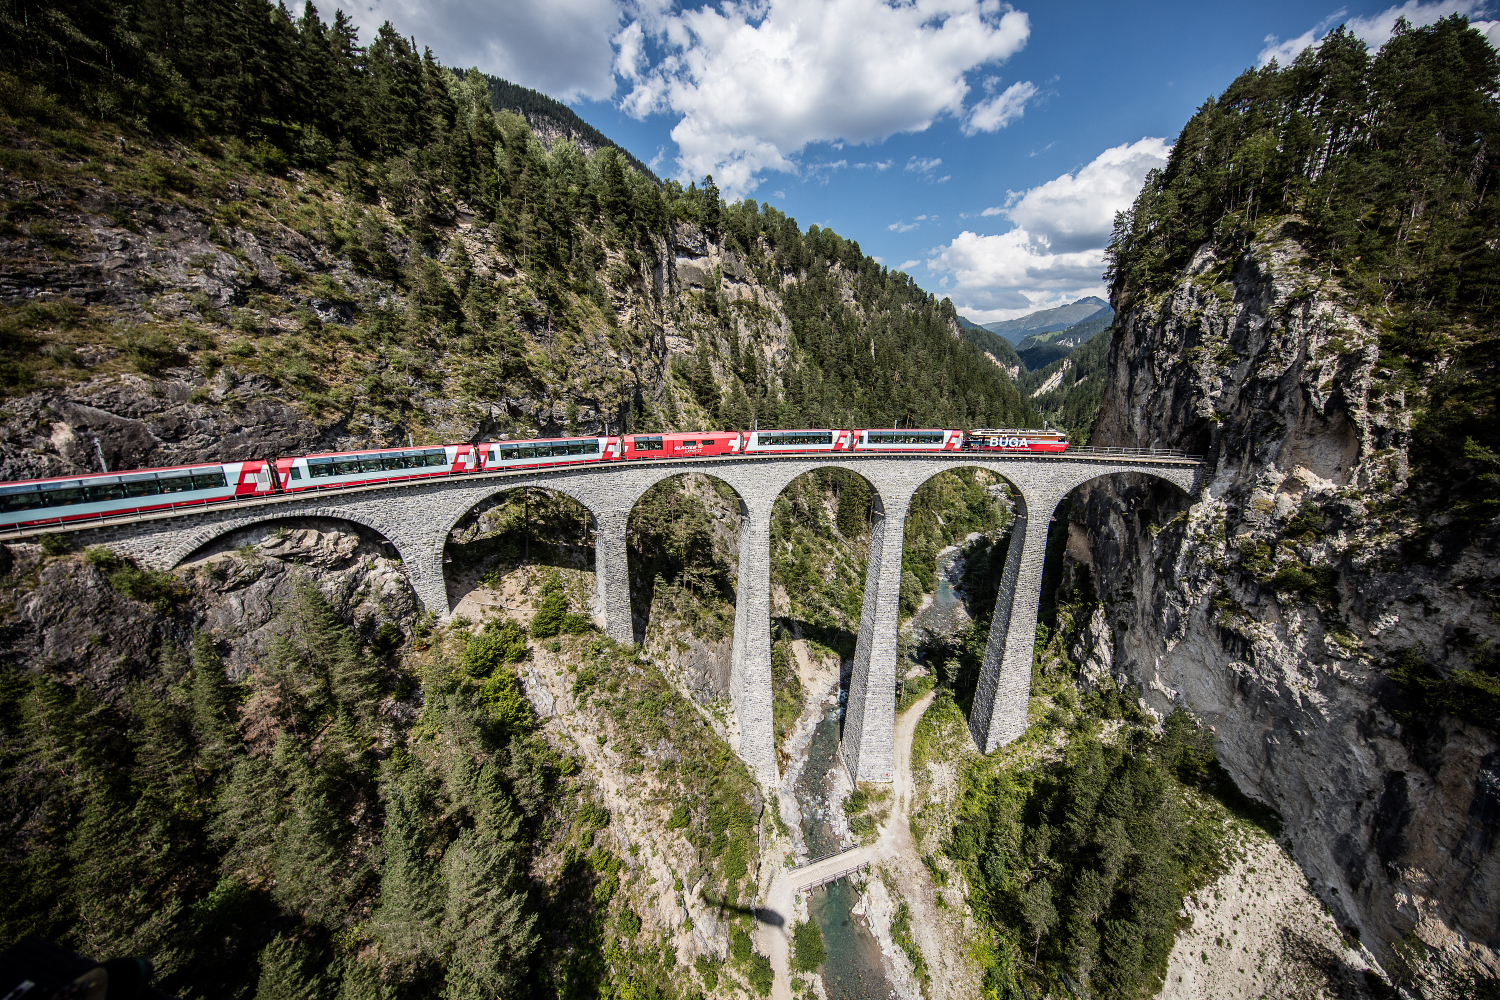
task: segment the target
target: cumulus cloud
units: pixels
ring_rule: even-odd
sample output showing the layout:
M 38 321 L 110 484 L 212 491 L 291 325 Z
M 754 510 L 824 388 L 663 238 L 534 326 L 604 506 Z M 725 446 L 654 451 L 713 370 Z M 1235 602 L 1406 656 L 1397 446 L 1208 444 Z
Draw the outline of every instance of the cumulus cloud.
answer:
M 981 132 L 991 132 L 1003 128 L 1024 114 L 1025 104 L 1039 92 L 1031 82 L 1021 82 L 1012 85 L 1002 92 L 979 103 L 972 108 L 963 125 L 963 132 L 971 136 Z
M 1005 210 L 1011 221 L 1040 239 L 1053 251 L 1068 251 L 1103 246 L 1110 237 L 1116 212 L 1129 208 L 1150 170 L 1164 166 L 1170 147 L 1163 138 L 1144 138 L 1137 142 L 1108 149 L 1074 174 L 1066 173 L 1021 195 Z
M 992 206 L 984 209 L 980 214 L 981 217 L 990 217 L 1006 214 L 1006 209 L 998 206 Z
M 446 65 L 477 68 L 564 100 L 611 98 L 616 92 L 615 71 L 627 76 L 641 68 L 640 48 L 626 49 L 639 40 L 621 30 L 622 15 L 617 0 L 509 0 L 501 5 L 488 0 L 364 0 L 349 12 L 364 41 L 370 41 L 387 19 L 399 33 L 433 49 L 435 56 Z
M 1005 206 L 984 210 L 983 216 L 1007 215 L 1014 226 L 1007 232 L 993 236 L 965 230 L 947 245 L 935 249 L 925 265 L 944 285 L 966 315 L 986 322 L 1007 318 L 1090 294 L 1103 294 L 1104 248 L 1112 230 L 1114 214 L 1130 206 L 1150 169 L 1164 165 L 1170 148 L 1162 138 L 1147 138 L 1106 150 L 1085 166 L 1021 193 L 1012 193 Z
M 650 70 L 638 73 L 620 107 L 637 118 L 660 112 L 681 116 L 671 134 L 679 147 L 679 176 L 711 174 L 730 197 L 754 190 L 766 170 L 796 172 L 795 158 L 812 142 L 870 144 L 898 133 L 925 131 L 940 115 L 965 116 L 969 71 L 1005 60 L 1027 43 L 1029 17 L 995 0 L 923 0 L 894 4 L 881 0 L 725 0 L 721 4 L 674 12 L 638 9 L 634 22 L 651 38 L 662 56 Z M 985 111 L 985 121 L 998 120 L 1005 109 L 998 105 Z
M 1345 18 L 1343 9 L 1326 18 L 1301 35 L 1284 41 L 1273 35 L 1268 35 L 1258 58 L 1259 65 L 1264 66 L 1274 59 L 1281 65 L 1289 65 L 1303 50 L 1320 42 L 1327 32 L 1341 23 L 1374 51 L 1390 38 L 1399 19 L 1404 18 L 1414 27 L 1426 26 L 1452 14 L 1460 14 L 1470 17 L 1483 11 L 1485 3 L 1480 0 L 1409 0 L 1403 4 L 1391 7 L 1371 15 Z M 1473 21 L 1474 26 L 1486 34 L 1491 43 L 1500 48 L 1500 21 Z

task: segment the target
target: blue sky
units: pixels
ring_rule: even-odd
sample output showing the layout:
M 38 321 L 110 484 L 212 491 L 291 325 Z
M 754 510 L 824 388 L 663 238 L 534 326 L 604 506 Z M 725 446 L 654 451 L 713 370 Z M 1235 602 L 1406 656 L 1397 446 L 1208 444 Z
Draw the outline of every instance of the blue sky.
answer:
M 1104 291 L 1099 275 L 1112 212 L 1129 204 L 1147 170 L 1160 163 L 1188 116 L 1244 69 L 1279 55 L 1283 61 L 1342 21 L 1376 47 L 1399 15 L 1422 24 L 1454 11 L 1466 14 L 1500 45 L 1497 0 L 1408 0 L 1404 3 L 1061 3 L 1008 5 L 994 0 L 755 0 L 740 3 L 684 4 L 653 0 L 362 0 L 352 14 L 366 40 L 384 19 L 452 65 L 473 66 L 564 99 L 585 119 L 665 175 L 687 180 L 712 171 L 726 196 L 766 200 L 806 224 L 831 227 L 892 267 L 901 267 L 977 321 L 999 320 Z

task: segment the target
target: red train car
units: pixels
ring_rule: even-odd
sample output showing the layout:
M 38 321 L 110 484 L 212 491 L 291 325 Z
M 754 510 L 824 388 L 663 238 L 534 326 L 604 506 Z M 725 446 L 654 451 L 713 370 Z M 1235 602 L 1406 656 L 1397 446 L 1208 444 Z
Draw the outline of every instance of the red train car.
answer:
M 465 444 L 394 450 L 364 450 L 352 452 L 328 453 L 276 460 L 281 489 L 292 492 L 338 486 L 366 485 L 416 477 L 423 478 L 473 470 L 478 462 L 471 446 Z
M 1032 429 L 977 429 L 964 433 L 964 451 L 1015 453 L 1019 452 L 1042 453 L 1060 453 L 1066 450 L 1069 444 L 1066 432 L 1050 428 Z
M 754 431 L 749 434 L 743 449 L 746 454 L 772 454 L 823 453 L 851 450 L 855 432 L 841 429 L 795 429 L 785 430 Z
M 873 451 L 908 452 L 955 452 L 962 449 L 963 431 L 938 429 L 865 429 L 854 431 L 854 450 L 865 452 Z
M 647 434 L 626 435 L 623 439 L 621 457 L 625 460 L 664 459 L 682 459 L 727 456 L 741 454 L 744 434 L 736 431 L 717 431 L 715 432 Z

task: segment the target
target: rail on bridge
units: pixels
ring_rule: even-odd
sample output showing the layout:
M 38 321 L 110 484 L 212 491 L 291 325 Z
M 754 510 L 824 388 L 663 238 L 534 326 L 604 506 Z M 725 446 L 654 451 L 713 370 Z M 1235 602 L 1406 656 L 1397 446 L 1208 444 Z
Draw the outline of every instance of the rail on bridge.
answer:
M 773 502 L 796 477 L 819 468 L 840 467 L 859 473 L 874 489 L 873 520 L 863 605 L 840 751 L 855 780 L 883 782 L 893 779 L 896 646 L 904 523 L 915 489 L 943 470 L 975 466 L 1003 475 L 1020 498 L 969 726 L 977 747 L 987 753 L 1024 732 L 1048 525 L 1061 499 L 1087 481 L 1119 473 L 1139 473 L 1166 480 L 1191 495 L 1196 487 L 1202 460 L 1177 450 L 1076 447 L 1058 455 L 956 452 L 907 454 L 840 453 L 638 461 L 403 478 L 376 485 L 348 486 L 157 512 L 141 512 L 80 523 L 43 525 L 8 535 L 13 541 L 56 530 L 84 534 L 154 568 L 169 569 L 223 535 L 267 521 L 305 517 L 335 518 L 367 526 L 395 545 L 420 602 L 442 615 L 450 612 L 442 559 L 450 530 L 470 509 L 496 493 L 528 485 L 568 494 L 589 510 L 595 522 L 596 612 L 607 634 L 624 644 L 632 642 L 626 527 L 630 512 L 645 491 L 665 478 L 695 471 L 722 480 L 735 490 L 741 501 L 741 546 L 729 696 L 739 719 L 739 753 L 768 785 L 776 782 L 770 662 L 770 527 Z

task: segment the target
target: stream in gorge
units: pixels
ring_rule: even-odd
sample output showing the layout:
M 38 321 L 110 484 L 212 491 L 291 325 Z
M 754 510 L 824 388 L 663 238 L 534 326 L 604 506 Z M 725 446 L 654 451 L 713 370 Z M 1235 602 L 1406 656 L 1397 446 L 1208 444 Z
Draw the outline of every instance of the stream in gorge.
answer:
M 865 919 L 851 913 L 860 895 L 846 879 L 813 890 L 809 900 L 809 913 L 824 935 L 827 957 L 821 973 L 828 1000 L 887 1000 L 892 991 L 883 971 L 881 948 L 871 933 Z M 807 753 L 807 761 L 794 787 L 802 820 L 801 827 L 810 858 L 826 856 L 845 846 L 831 823 L 830 809 L 842 808 L 841 801 L 834 802 L 834 790 L 842 783 L 834 770 L 844 768 L 837 754 L 840 727 L 838 706 L 831 706 L 814 732 Z
M 845 879 L 814 890 L 809 901 L 809 914 L 822 931 L 828 955 L 821 974 L 828 1000 L 886 1000 L 894 993 L 884 971 L 880 945 L 873 936 L 865 918 L 852 912 L 860 899 L 859 892 Z M 832 823 L 831 809 L 842 809 L 842 797 L 835 792 L 846 783 L 837 753 L 840 728 L 840 708 L 832 705 L 814 731 L 807 752 L 807 761 L 793 787 L 801 816 L 802 833 L 810 858 L 820 858 L 846 846 Z M 960 592 L 952 584 L 963 572 L 962 551 L 958 546 L 943 551 L 937 559 L 937 587 L 932 599 L 911 621 L 916 635 L 927 629 L 939 636 L 953 637 L 969 623 Z M 913 651 L 914 663 L 920 662 L 920 650 Z

